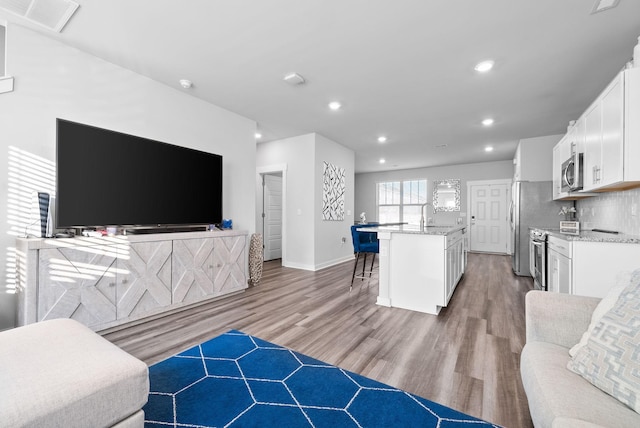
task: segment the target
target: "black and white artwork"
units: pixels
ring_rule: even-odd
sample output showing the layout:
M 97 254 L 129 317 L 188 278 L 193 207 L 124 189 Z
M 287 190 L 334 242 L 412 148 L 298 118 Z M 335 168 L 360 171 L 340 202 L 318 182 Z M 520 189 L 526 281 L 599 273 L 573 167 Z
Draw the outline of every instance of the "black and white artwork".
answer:
M 323 162 L 323 211 L 322 216 L 323 220 L 334 221 L 343 221 L 345 209 L 344 207 L 345 189 L 345 170 L 327 162 Z

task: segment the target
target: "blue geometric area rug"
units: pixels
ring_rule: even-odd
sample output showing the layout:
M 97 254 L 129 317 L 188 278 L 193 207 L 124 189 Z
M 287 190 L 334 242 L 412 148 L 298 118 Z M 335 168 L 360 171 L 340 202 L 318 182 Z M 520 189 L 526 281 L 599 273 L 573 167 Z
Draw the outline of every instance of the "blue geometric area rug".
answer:
M 314 427 L 318 428 L 353 427 L 494 427 L 496 426 L 411 394 L 311 358 L 304 355 L 235 330 L 226 333 L 151 366 L 149 370 L 151 392 L 145 408 L 145 428 L 174 427 Z

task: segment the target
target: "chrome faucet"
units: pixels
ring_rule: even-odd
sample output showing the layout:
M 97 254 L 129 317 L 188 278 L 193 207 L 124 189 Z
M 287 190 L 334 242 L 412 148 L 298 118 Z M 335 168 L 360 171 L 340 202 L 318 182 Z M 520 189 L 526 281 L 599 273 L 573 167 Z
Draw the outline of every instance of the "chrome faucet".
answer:
M 425 225 L 425 218 L 424 213 L 426 206 L 431 206 L 433 210 L 434 215 L 434 217 L 436 213 L 435 208 L 433 205 L 427 202 L 428 203 L 424 203 L 421 207 L 421 211 L 420 228 L 421 231 L 424 231 Z

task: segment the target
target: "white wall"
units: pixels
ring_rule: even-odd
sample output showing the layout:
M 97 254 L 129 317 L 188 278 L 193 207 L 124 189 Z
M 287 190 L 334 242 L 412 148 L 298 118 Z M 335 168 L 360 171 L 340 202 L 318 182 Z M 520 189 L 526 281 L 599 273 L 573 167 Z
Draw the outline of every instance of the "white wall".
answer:
M 0 26 L 0 77 L 4 76 L 5 74 L 5 52 L 6 30 L 5 26 L 1 25 Z
M 443 179 L 461 179 L 461 212 L 438 212 L 434 219 L 437 224 L 455 224 L 457 218 L 463 213 L 467 213 L 467 181 L 502 179 L 511 179 L 513 175 L 513 161 L 505 161 L 478 163 L 425 168 L 410 169 L 371 173 L 355 174 L 355 213 L 359 214 L 364 211 L 368 222 L 377 221 L 377 204 L 376 184 L 380 182 L 419 179 L 427 179 L 428 201 L 432 203 L 433 181 Z M 466 218 L 462 221 L 466 224 Z
M 15 91 L 0 95 L 0 161 L 4 167 L 0 176 L 0 193 L 2 222 L 0 228 L 0 242 L 4 259 L 1 269 L 2 281 L 0 289 L 0 329 L 12 326 L 14 317 L 13 270 L 11 266 L 15 237 L 24 233 L 24 224 L 32 221 L 22 206 L 33 188 L 54 190 L 55 131 L 57 117 L 223 155 L 224 179 L 223 216 L 233 219 L 235 228 L 254 232 L 255 122 L 185 94 L 182 90 L 174 89 L 11 23 L 7 28 L 7 73 L 15 77 Z M 112 162 L 116 172 L 118 153 L 98 153 L 87 162 Z M 30 175 L 37 178 L 35 183 L 28 180 Z M 41 166 L 37 173 L 33 165 Z
M 301 268 L 313 270 L 314 262 L 314 228 L 315 220 L 313 188 L 314 182 L 315 134 L 307 134 L 301 136 L 265 143 L 258 144 L 256 151 L 256 167 L 261 168 L 277 165 L 286 165 L 286 190 L 286 204 L 283 208 L 287 221 L 283 226 L 286 242 L 282 242 L 286 249 L 286 259 L 282 259 L 284 266 Z M 263 189 L 256 179 L 256 194 L 261 195 Z M 261 221 L 257 214 L 256 221 Z
M 353 223 L 354 187 L 354 152 L 320 135 L 313 133 L 281 140 L 258 144 L 257 148 L 256 165 L 259 171 L 275 166 L 286 165 L 286 206 L 284 206 L 286 221 L 284 226 L 286 256 L 282 258 L 284 266 L 310 270 L 317 270 L 353 258 L 349 227 Z M 346 177 L 345 212 L 350 210 L 351 216 L 345 216 L 345 221 L 322 221 L 322 178 L 324 161 L 345 169 Z M 262 204 L 261 195 L 262 191 L 258 174 L 256 176 L 257 209 Z M 256 211 L 256 222 L 260 221 L 259 212 Z M 342 237 L 347 238 L 345 243 L 340 242 Z
M 342 146 L 320 135 L 316 135 L 315 166 L 315 210 L 317 214 L 315 224 L 315 265 L 316 269 L 342 262 L 353 258 L 353 247 L 350 233 L 350 227 L 354 222 L 354 180 L 355 156 L 353 151 Z M 323 171 L 324 161 L 345 169 L 345 217 L 343 221 L 326 221 L 322 219 Z M 341 242 L 344 237 L 346 242 Z

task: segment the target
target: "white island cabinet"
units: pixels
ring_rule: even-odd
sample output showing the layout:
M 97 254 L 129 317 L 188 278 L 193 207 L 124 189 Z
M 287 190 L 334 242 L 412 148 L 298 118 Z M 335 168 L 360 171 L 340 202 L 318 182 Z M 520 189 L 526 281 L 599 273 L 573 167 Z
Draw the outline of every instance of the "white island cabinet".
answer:
M 437 315 L 449 302 L 466 266 L 465 226 L 430 226 L 421 231 L 418 227 L 402 226 L 375 228 L 380 243 L 379 256 L 379 293 L 377 304 L 385 306 L 402 308 Z

